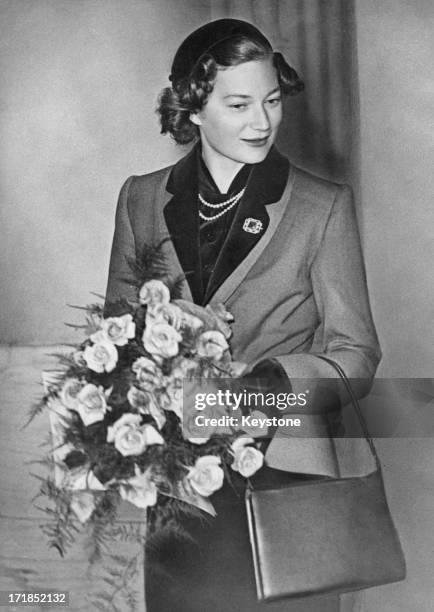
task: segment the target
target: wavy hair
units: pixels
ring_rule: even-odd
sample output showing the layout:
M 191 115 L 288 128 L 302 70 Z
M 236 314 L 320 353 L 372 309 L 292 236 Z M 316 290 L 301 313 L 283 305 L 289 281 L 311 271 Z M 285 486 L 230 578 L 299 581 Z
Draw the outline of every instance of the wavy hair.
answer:
M 190 114 L 200 111 L 204 106 L 213 89 L 218 69 L 238 65 L 245 62 L 263 60 L 271 57 L 277 72 L 278 81 L 283 94 L 291 96 L 295 95 L 304 90 L 304 83 L 298 76 L 297 72 L 288 64 L 280 52 L 273 52 L 272 48 L 261 40 L 257 40 L 244 36 L 237 36 L 223 41 L 201 56 L 187 76 L 176 79 L 176 75 L 171 75 L 172 86 L 164 88 L 160 94 L 156 111 L 160 115 L 161 134 L 169 133 L 178 144 L 186 144 L 191 142 L 199 136 L 199 131 L 197 126 L 190 121 Z

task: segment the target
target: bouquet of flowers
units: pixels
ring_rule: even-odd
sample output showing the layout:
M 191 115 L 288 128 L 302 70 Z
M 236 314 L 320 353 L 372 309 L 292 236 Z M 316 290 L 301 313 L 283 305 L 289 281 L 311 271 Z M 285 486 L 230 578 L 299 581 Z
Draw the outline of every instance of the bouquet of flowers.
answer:
M 229 345 L 232 317 L 221 303 L 202 307 L 178 298 L 178 281 L 169 281 L 160 247 L 146 247 L 140 266 L 135 270 L 139 281 L 136 299 L 117 303 L 118 316 L 106 316 L 100 303 L 86 306 L 85 340 L 69 353 L 60 355 L 61 368 L 46 386 L 46 394 L 33 413 L 48 407 L 54 443 L 48 459 L 55 472 L 44 479 L 40 491 L 54 502 L 54 508 L 45 508 L 53 520 L 45 529 L 51 544 L 63 555 L 81 524 L 90 526 L 95 550 L 113 526 L 120 503 L 124 500 L 147 513 L 147 538 L 168 527 L 177 528 L 177 517 L 182 513 L 215 512 L 209 498 L 235 469 L 248 478 L 263 465 L 263 456 L 256 446 L 253 432 L 227 427 L 196 432 L 184 422 L 193 413 L 184 406 L 190 401 L 185 386 L 194 389 L 198 380 L 240 377 L 246 365 L 232 360 Z M 220 414 L 229 413 L 232 406 L 218 408 Z

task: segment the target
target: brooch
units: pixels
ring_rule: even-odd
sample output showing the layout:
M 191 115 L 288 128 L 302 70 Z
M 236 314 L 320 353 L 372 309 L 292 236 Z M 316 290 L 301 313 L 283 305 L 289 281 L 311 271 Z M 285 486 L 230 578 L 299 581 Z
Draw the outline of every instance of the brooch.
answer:
M 257 234 L 262 231 L 263 227 L 263 223 L 259 220 L 250 217 L 245 219 L 243 226 L 243 230 L 248 233 Z

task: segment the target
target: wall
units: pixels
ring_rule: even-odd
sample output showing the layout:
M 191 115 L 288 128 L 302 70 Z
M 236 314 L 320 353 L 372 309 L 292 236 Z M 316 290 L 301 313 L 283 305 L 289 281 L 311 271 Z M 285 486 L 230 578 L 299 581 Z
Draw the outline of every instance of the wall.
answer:
M 432 0 L 356 0 L 356 10 L 361 120 L 361 174 L 363 233 L 373 308 L 384 354 L 379 375 L 401 377 L 432 377 L 434 366 L 433 326 L 434 322 L 434 209 L 433 205 L 434 183 L 434 83 L 433 75 L 434 55 L 434 5 Z
M 153 112 L 156 92 L 165 85 L 171 57 L 181 36 L 208 19 L 209 2 L 165 0 L 1 0 L 0 7 L 3 46 L 0 60 L 1 142 L 0 342 L 27 344 L 56 343 L 76 337 L 61 324 L 75 316 L 64 304 L 87 302 L 91 291 L 104 292 L 116 193 L 127 174 L 149 171 L 175 160 L 180 154 L 167 138 L 160 136 Z M 434 289 L 432 268 L 434 244 L 434 127 L 433 123 L 434 7 L 432 0 L 356 0 L 356 10 L 361 119 L 361 220 L 373 308 L 384 352 L 380 373 L 384 376 L 432 376 L 434 358 L 432 344 Z M 366 612 L 428 612 L 432 606 L 432 553 L 427 535 L 432 529 L 432 497 L 433 447 L 431 438 L 420 440 L 385 440 L 377 444 L 383 463 L 388 496 L 408 560 L 409 578 L 405 583 L 372 589 L 363 594 Z M 210 2 L 214 18 L 230 13 L 239 17 L 279 18 L 281 37 L 297 66 L 301 54 L 288 35 L 303 34 L 303 24 L 316 24 L 325 6 L 343 7 L 347 0 L 288 0 L 268 5 L 282 9 L 276 13 L 264 10 L 265 2 Z M 40 392 L 36 381 L 46 360 L 16 348 L 0 350 L 4 428 L 13 437 L 32 398 Z M 13 544 L 4 552 L 3 572 L 10 572 L 7 587 L 38 586 L 39 574 L 28 572 L 28 550 L 11 566 L 16 529 L 7 541 Z M 311 114 L 313 127 L 337 143 L 316 96 L 312 102 L 297 101 L 297 112 Z M 295 138 L 297 161 L 317 162 L 324 149 L 304 151 L 302 138 Z M 14 469 L 26 470 L 6 456 L 1 485 L 6 481 L 9 503 Z M 28 511 L 28 506 L 12 507 L 12 515 L 20 517 Z M 349 121 L 343 126 L 352 148 L 358 134 L 348 134 Z M 315 38 L 309 29 L 306 39 L 311 45 Z M 44 550 L 33 565 L 42 572 L 40 561 Z M 328 23 L 339 26 L 337 13 Z M 358 101 L 354 91 L 348 109 Z M 23 384 L 29 385 L 24 394 L 17 391 Z M 294 113 L 288 124 L 295 129 Z M 266 31 L 272 34 L 274 20 Z
M 3 0 L 0 5 L 3 46 L 0 60 L 2 135 L 0 272 L 1 276 L 0 342 L 39 345 L 77 340 L 77 334 L 63 325 L 63 321 L 81 322 L 80 313 L 67 308 L 66 303 L 83 305 L 94 299 L 90 291 L 104 293 L 113 227 L 115 201 L 122 182 L 131 174 L 148 172 L 171 163 L 184 152 L 165 136 L 160 136 L 155 109 L 157 92 L 167 84 L 170 62 L 179 42 L 194 28 L 211 19 L 230 16 L 245 19 L 257 24 L 304 77 L 307 92 L 288 101 L 278 145 L 294 162 L 326 176 L 355 183 L 356 102 L 353 65 L 352 0 L 299 0 L 292 2 L 260 2 L 248 0 L 30 0 Z
M 432 68 L 434 64 L 434 5 L 431 0 L 356 0 L 356 17 L 360 98 L 361 168 L 361 216 L 372 304 L 384 355 L 378 374 L 385 377 L 432 378 L 424 382 L 427 393 L 418 395 L 432 408 L 434 295 L 433 263 L 434 259 L 434 81 Z M 414 439 L 393 439 L 376 441 L 382 461 L 388 497 L 407 560 L 407 578 L 405 582 L 372 589 L 363 593 L 364 610 L 386 612 L 431 611 L 434 596 L 432 576 L 433 556 L 429 534 L 432 530 L 434 445 L 432 437 Z M 413 400 L 409 407 L 416 422 L 422 413 L 422 403 Z
M 0 342 L 25 344 L 52 343 L 78 338 L 63 325 L 63 321 L 80 321 L 79 315 L 66 307 L 66 303 L 85 304 L 92 300 L 91 291 L 104 293 L 116 199 L 122 182 L 131 174 L 149 171 L 173 162 L 180 154 L 167 137 L 160 136 L 157 118 L 154 113 L 157 92 L 166 85 L 171 61 L 180 39 L 209 18 L 209 2 L 191 0 L 187 3 L 163 0 L 1 0 L 0 17 L 2 33 L 2 52 L 0 62 L 1 162 L 0 321 Z
M 330 179 L 352 184 L 357 190 L 359 165 L 358 154 L 358 108 L 354 21 L 354 0 L 296 0 L 267 2 L 255 0 L 218 0 L 211 3 L 212 18 L 231 17 L 251 21 L 264 31 L 275 49 L 281 52 L 289 63 L 295 68 L 305 83 L 304 93 L 286 101 L 286 107 L 277 142 L 279 148 L 288 155 L 292 162 Z
M 342 8 L 353 3 L 331 0 L 326 6 L 320 0 L 274 3 L 264 12 L 262 3 L 242 1 L 224 2 L 156 0 L 37 0 L 3 0 L 0 4 L 3 47 L 0 61 L 1 163 L 0 342 L 38 345 L 75 339 L 62 322 L 81 319 L 65 303 L 83 304 L 92 299 L 89 291 L 104 292 L 116 194 L 127 175 L 149 171 L 172 162 L 183 153 L 159 132 L 154 110 L 156 93 L 165 85 L 171 58 L 181 37 L 211 17 L 230 15 L 254 20 L 271 35 L 306 78 L 309 94 L 292 101 L 280 143 L 296 162 L 346 178 L 353 173 L 357 127 L 351 116 L 358 102 L 355 92 L 342 96 L 336 86 L 328 108 L 342 107 L 346 120 L 330 122 L 321 110 L 323 90 L 331 91 L 330 74 L 339 72 L 347 90 L 355 87 L 348 74 L 348 62 L 342 67 L 330 59 L 350 52 L 351 18 Z M 433 356 L 429 333 L 434 317 L 434 285 L 430 268 L 434 250 L 433 173 L 433 5 L 431 0 L 357 0 L 356 6 L 361 116 L 361 169 L 363 201 L 360 211 L 373 307 L 384 351 L 380 374 L 399 376 L 431 376 Z M 319 91 L 316 76 L 325 79 L 325 87 Z M 336 35 L 342 22 L 344 34 L 340 42 Z M 324 55 L 324 70 L 318 71 L 318 64 Z M 346 127 L 340 136 L 335 126 Z M 303 48 L 311 54 L 303 60 Z M 318 133 L 324 145 L 317 147 Z

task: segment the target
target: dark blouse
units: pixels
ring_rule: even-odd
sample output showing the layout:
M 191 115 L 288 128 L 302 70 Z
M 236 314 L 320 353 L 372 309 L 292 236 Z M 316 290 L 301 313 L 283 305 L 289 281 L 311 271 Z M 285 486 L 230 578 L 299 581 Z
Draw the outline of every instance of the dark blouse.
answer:
M 234 218 L 237 208 L 241 205 L 241 201 L 231 209 L 216 220 L 210 221 L 200 220 L 199 241 L 203 292 L 205 293 L 208 283 L 216 262 Z M 226 193 L 221 193 L 214 181 L 201 155 L 200 146 L 197 151 L 198 185 L 199 194 L 208 202 L 212 204 L 220 204 L 240 191 L 245 188 L 253 166 L 245 164 L 236 175 Z M 203 205 L 199 200 L 198 205 L 201 212 L 208 217 L 212 217 L 220 211 Z

